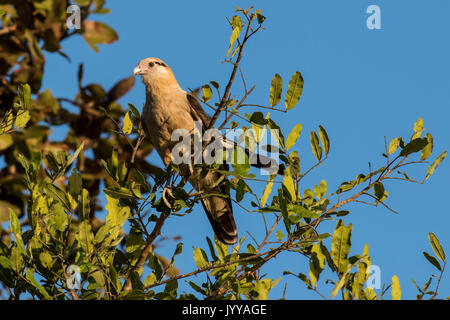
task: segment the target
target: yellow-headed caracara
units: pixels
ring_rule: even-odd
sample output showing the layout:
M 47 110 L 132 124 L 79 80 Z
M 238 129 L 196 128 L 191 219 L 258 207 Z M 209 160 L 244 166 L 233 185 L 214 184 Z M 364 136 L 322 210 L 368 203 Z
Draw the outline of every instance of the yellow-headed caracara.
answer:
M 148 58 L 139 62 L 134 70 L 133 75 L 141 75 L 146 89 L 146 99 L 142 114 L 142 124 L 145 132 L 166 166 L 172 161 L 172 151 L 177 142 L 171 139 L 172 133 L 177 129 L 185 129 L 190 132 L 194 132 L 195 126 L 195 121 L 200 121 L 205 131 L 209 127 L 210 119 L 196 98 L 182 89 L 178 83 L 171 69 L 161 60 L 157 58 Z M 210 196 L 202 199 L 202 204 L 217 238 L 224 243 L 230 245 L 236 243 L 238 237 L 236 224 L 234 220 L 231 199 L 217 196 Z M 195 168 L 189 175 L 188 180 L 197 191 L 201 191 L 207 194 L 226 194 L 225 186 L 223 182 L 211 190 L 211 186 L 220 179 L 220 174 L 211 171 L 205 177 L 200 177 L 201 168 Z

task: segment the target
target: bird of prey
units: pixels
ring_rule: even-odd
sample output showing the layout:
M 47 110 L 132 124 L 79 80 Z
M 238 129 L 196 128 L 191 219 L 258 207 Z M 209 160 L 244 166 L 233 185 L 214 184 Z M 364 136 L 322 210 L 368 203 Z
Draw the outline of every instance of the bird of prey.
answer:
M 196 97 L 185 91 L 181 88 L 169 66 L 161 60 L 153 57 L 141 60 L 133 71 L 133 75 L 141 75 L 145 88 L 146 98 L 141 118 L 144 131 L 161 158 L 166 167 L 172 162 L 172 150 L 178 142 L 171 139 L 172 133 L 178 129 L 185 129 L 189 132 L 195 132 L 195 122 L 200 122 L 204 130 L 208 129 L 211 119 L 205 112 Z M 207 196 L 201 200 L 205 212 L 218 239 L 225 244 L 230 245 L 236 243 L 238 236 L 236 224 L 234 220 L 231 199 L 218 196 Z M 182 172 L 196 190 L 208 195 L 215 194 L 227 194 L 224 182 L 217 184 L 221 177 L 220 173 L 210 171 L 205 175 L 201 175 L 201 168 L 197 167 L 188 172 Z

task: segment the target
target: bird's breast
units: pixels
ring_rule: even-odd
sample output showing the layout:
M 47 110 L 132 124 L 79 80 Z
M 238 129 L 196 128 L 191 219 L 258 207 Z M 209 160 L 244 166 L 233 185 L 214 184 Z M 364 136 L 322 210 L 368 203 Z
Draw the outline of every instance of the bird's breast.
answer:
M 184 129 L 188 132 L 193 132 L 194 126 L 194 121 L 190 113 L 188 103 L 186 96 L 176 95 L 167 97 L 155 97 L 147 98 L 146 104 L 144 106 L 142 117 L 146 127 L 150 140 L 162 158 L 164 162 L 168 161 L 167 157 L 171 152 L 172 148 L 179 142 L 175 141 L 172 141 L 171 137 L 175 130 Z

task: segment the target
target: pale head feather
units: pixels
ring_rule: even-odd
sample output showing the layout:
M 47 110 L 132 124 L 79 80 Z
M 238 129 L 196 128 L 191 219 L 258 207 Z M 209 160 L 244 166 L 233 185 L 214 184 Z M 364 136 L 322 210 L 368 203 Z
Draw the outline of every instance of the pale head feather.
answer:
M 141 75 L 143 83 L 146 85 L 147 89 L 154 90 L 159 88 L 170 87 L 175 87 L 180 88 L 180 87 L 172 71 L 168 65 L 160 59 L 155 57 L 152 57 L 141 60 L 136 67 L 133 72 L 134 75 Z

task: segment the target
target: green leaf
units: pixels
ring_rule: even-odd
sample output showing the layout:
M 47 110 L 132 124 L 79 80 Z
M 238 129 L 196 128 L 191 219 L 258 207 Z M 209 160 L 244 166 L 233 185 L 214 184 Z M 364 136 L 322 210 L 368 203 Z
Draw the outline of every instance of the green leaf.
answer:
M 422 118 L 420 118 L 415 122 L 414 127 L 414 133 L 411 139 L 412 140 L 416 139 L 421 137 L 421 134 L 423 130 L 424 126 L 424 122 Z
M 133 128 L 133 122 L 131 119 L 131 112 L 129 111 L 127 112 L 126 113 L 123 121 L 123 125 L 122 130 L 127 135 L 131 133 Z
M 238 16 L 233 16 L 232 21 L 231 19 L 231 24 L 233 28 L 232 35 L 231 33 L 230 39 L 230 43 L 229 48 L 227 52 L 226 57 L 228 57 L 233 47 L 235 42 L 239 37 L 242 26 L 241 18 Z M 231 57 L 233 57 L 236 52 L 236 50 L 232 55 Z
M 133 104 L 129 103 L 128 104 L 128 105 L 131 111 L 135 117 L 136 119 L 140 120 L 141 117 L 139 111 Z
M 330 147 L 330 143 L 328 135 L 325 129 L 320 125 L 319 126 L 319 133 L 322 144 L 324 148 L 325 154 L 328 155 Z
M 232 27 L 233 28 L 237 28 L 235 27 L 242 29 L 242 22 L 240 16 L 236 15 L 234 16 L 233 16 L 230 22 L 230 23 Z
M 332 239 L 332 249 L 331 254 L 339 272 L 344 273 L 349 263 L 348 256 L 351 246 L 351 242 L 352 224 L 345 226 L 343 220 L 339 220 L 334 231 Z
M 111 281 L 112 284 L 115 290 L 119 292 L 122 288 L 122 285 L 119 278 L 116 270 L 113 265 L 110 265 L 109 268 L 109 273 Z
M 109 187 L 103 190 L 108 195 L 114 198 L 118 199 L 122 198 L 131 199 L 139 199 L 132 191 L 125 187 Z
M 422 160 L 426 160 L 431 154 L 433 149 L 433 138 L 431 134 L 429 133 L 427 133 L 425 137 L 427 139 L 428 143 L 422 150 L 421 157 L 420 159 Z
M 298 102 L 302 94 L 304 81 L 302 76 L 300 72 L 296 71 L 291 78 L 289 82 L 288 88 L 285 99 L 285 105 L 287 110 L 289 110 L 293 108 Z
M 302 130 L 302 126 L 301 124 L 297 124 L 292 130 L 289 134 L 287 139 L 286 142 L 286 150 L 288 150 L 293 146 L 294 146 L 300 135 Z
M 385 192 L 384 185 L 380 182 L 376 182 L 374 185 L 373 190 L 374 188 L 374 193 L 376 198 L 381 201 L 381 200 L 384 196 Z
M 438 260 L 437 259 L 426 252 L 423 252 L 423 254 L 428 261 L 433 265 L 440 271 L 442 270 L 442 269 Z
M 425 148 L 428 143 L 428 140 L 425 138 L 416 138 L 407 144 L 400 153 L 400 156 L 406 156 L 410 154 L 418 152 Z
M 16 214 L 13 209 L 9 208 L 9 212 L 10 228 L 14 235 L 18 235 L 21 236 L 22 234 L 20 223 L 18 218 Z
M 282 230 L 277 230 L 276 232 L 276 236 L 278 241 L 280 241 L 286 236 L 280 231 Z
M 178 243 L 172 257 L 172 263 L 174 262 L 174 258 L 178 255 L 182 253 L 183 245 L 183 243 L 179 242 L 181 243 Z
M 16 158 L 17 160 L 22 166 L 25 169 L 26 173 L 29 173 L 30 169 L 30 162 L 23 154 L 19 153 Z
M 317 282 L 321 273 L 325 266 L 326 255 L 323 251 L 323 246 L 321 242 L 316 242 L 318 243 L 313 244 L 311 251 L 311 256 L 309 273 L 311 280 L 312 283 L 314 287 L 317 287 Z
M 208 245 L 211 255 L 212 259 L 215 261 L 217 261 L 219 259 L 216 254 L 215 251 L 214 245 L 213 244 L 210 238 L 208 237 L 206 237 L 206 238 Z
M 268 126 L 271 133 L 273 137 L 277 142 L 281 149 L 285 150 L 285 142 L 283 134 L 279 126 L 271 119 L 267 119 L 268 121 Z
M 210 83 L 215 89 L 219 89 L 220 86 L 218 85 L 220 84 L 215 81 L 210 81 Z
M 243 198 L 246 190 L 246 183 L 241 179 L 240 178 L 237 184 L 236 193 L 236 201 L 238 202 L 242 201 Z
M 209 265 L 207 256 L 203 249 L 199 248 L 194 248 L 193 253 L 194 260 L 196 264 L 199 269 L 202 269 L 208 266 Z
M 211 87 L 207 84 L 206 84 L 202 86 L 202 101 L 205 102 L 209 101 L 212 97 L 212 91 Z
M 151 190 L 150 184 L 147 181 L 145 177 L 140 171 L 136 170 L 134 170 L 134 176 L 139 184 L 141 185 L 141 190 L 146 193 L 150 192 Z
M 82 178 L 80 174 L 75 171 L 75 168 L 74 170 L 70 177 L 69 176 L 68 186 L 68 190 L 71 196 L 76 200 L 77 200 L 78 195 L 81 193 L 82 189 Z
M 56 203 L 53 208 L 53 212 L 49 220 L 48 225 L 57 230 L 61 232 L 65 231 L 67 227 L 69 224 L 69 220 L 68 216 L 64 211 L 64 209 L 61 203 Z
M 29 85 L 27 84 L 19 84 L 18 89 L 18 95 L 21 105 L 24 110 L 27 110 L 29 107 L 30 102 L 31 98 L 31 89 Z
M 146 287 L 151 285 L 157 282 L 157 278 L 155 273 L 153 272 L 151 272 L 150 275 L 145 278 L 144 282 L 144 286 Z
M 88 190 L 84 189 L 83 188 L 78 204 L 78 211 L 80 219 L 81 220 L 89 220 L 90 212 L 90 205 L 89 194 Z
M 47 268 L 51 268 L 51 267 L 55 261 L 52 257 L 50 253 L 48 251 L 44 251 L 39 254 L 39 260 L 44 267 Z
M 257 19 L 258 23 L 261 24 L 263 23 L 266 18 L 266 17 L 261 14 L 261 10 L 256 10 L 255 12 Z
M 388 154 L 393 154 L 397 150 L 399 146 L 403 145 L 403 141 L 401 137 L 397 137 L 397 138 L 392 139 L 389 145 L 388 152 Z
M 279 103 L 281 99 L 282 89 L 282 79 L 280 75 L 279 74 L 275 74 L 273 78 L 271 83 L 269 100 L 270 102 L 270 106 L 273 107 Z
M 50 183 L 45 184 L 45 188 L 54 199 L 58 201 L 70 212 L 71 208 L 70 202 L 65 192 L 55 185 L 54 185 Z
M 250 117 L 249 121 L 253 123 L 251 124 L 264 125 L 268 123 L 268 120 L 264 118 L 264 116 L 262 112 L 254 112 Z
M 325 180 L 322 180 L 319 185 L 319 195 L 317 195 L 319 199 L 325 196 L 327 192 L 327 184 Z
M 222 261 L 224 261 L 224 259 L 228 254 L 228 246 L 219 241 L 215 235 L 214 237 L 214 243 L 216 251 L 218 255 L 218 258 Z
M 288 271 L 284 271 L 283 274 L 284 275 L 293 275 L 304 282 L 307 286 L 310 289 L 314 288 L 313 287 L 310 280 L 309 280 L 305 274 L 301 273 L 298 274 L 298 275 L 291 273 L 293 272 Z
M 70 166 L 73 162 L 78 156 L 83 149 L 84 147 L 85 141 L 83 141 L 79 146 L 72 156 L 69 157 L 65 166 L 66 167 Z
M 303 192 L 303 197 L 302 201 L 308 206 L 312 205 L 314 201 L 314 193 L 313 191 L 309 189 L 305 189 L 304 194 Z
M 76 236 L 76 238 L 81 248 L 83 248 L 87 255 L 89 255 L 93 252 L 94 246 L 94 235 L 92 231 L 91 223 L 90 223 L 89 219 L 80 222 L 78 228 L 78 232 Z
M 9 208 L 9 212 L 10 226 L 11 230 L 14 235 L 14 239 L 20 251 L 19 252 L 23 254 L 24 252 L 25 254 L 25 247 L 24 243 L 22 239 L 22 232 L 19 220 L 13 209 Z
M 432 248 L 436 255 L 441 261 L 445 262 L 445 253 L 438 239 L 434 234 L 430 232 L 429 235 L 429 241 Z
M 391 292 L 392 296 L 392 300 L 401 300 L 401 288 L 399 280 L 397 276 L 395 274 L 392 278 Z
M 248 156 L 245 154 L 241 148 L 235 148 L 233 154 L 233 159 L 232 166 L 234 170 L 234 173 L 242 177 L 247 177 L 251 166 L 249 160 Z
M 294 224 L 298 223 L 302 218 L 318 218 L 319 215 L 316 213 L 307 209 L 300 205 L 288 204 L 287 208 L 289 211 L 293 211 L 296 215 L 291 215 L 289 216 L 289 220 Z
M 333 290 L 331 294 L 331 299 L 333 299 L 338 293 L 344 285 L 347 277 L 348 271 L 344 273 L 344 274 L 338 282 Z
M 129 206 L 121 206 L 119 200 L 112 197 L 106 196 L 107 203 L 105 207 L 108 213 L 105 220 L 105 224 L 108 229 L 109 235 L 108 239 L 111 239 L 111 241 L 115 241 L 119 235 L 122 228 L 125 223 L 130 216 L 130 212 L 131 210 Z
M 14 116 L 12 112 L 10 111 L 8 111 L 8 116 L 5 115 L 6 120 L 4 122 L 0 122 L 0 134 L 9 131 L 12 127 L 14 120 Z
M 19 109 L 15 122 L 15 128 L 24 128 L 30 119 L 31 118 L 28 110 L 25 110 L 25 111 L 21 109 L 20 111 Z
M 366 287 L 364 290 L 364 292 L 366 296 L 367 300 L 377 300 L 378 298 L 374 290 L 370 287 Z
M 291 170 L 285 170 L 283 177 L 283 184 L 284 186 L 288 191 L 292 200 L 297 198 L 296 193 L 294 178 L 293 179 Z
M 273 185 L 273 181 L 269 181 L 266 185 L 264 189 L 263 196 L 262 194 L 261 201 L 261 206 L 264 207 L 268 199 L 268 198 L 271 193 Z
M 203 295 L 206 295 L 206 291 L 199 286 L 193 282 L 191 281 L 186 282 L 192 287 L 192 289 L 199 293 Z
M 447 151 L 444 151 L 430 166 L 427 171 L 427 174 L 424 180 L 424 181 L 428 179 L 434 172 L 437 167 L 438 167 L 445 158 L 447 154 Z
M 310 136 L 310 141 L 313 153 L 317 160 L 320 161 L 322 157 L 322 149 L 319 145 L 319 139 L 315 131 L 311 131 Z

